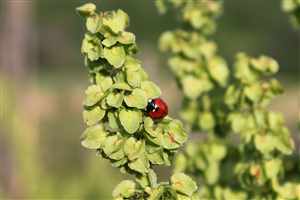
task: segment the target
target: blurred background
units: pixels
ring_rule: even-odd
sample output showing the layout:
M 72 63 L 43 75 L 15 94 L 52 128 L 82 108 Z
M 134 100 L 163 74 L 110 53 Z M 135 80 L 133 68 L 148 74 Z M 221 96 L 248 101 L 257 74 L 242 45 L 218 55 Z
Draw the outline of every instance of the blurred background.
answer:
M 119 171 L 112 168 L 108 161 L 102 160 L 95 156 L 95 153 L 81 148 L 79 138 L 84 129 L 81 115 L 83 95 L 88 83 L 87 71 L 83 65 L 83 59 L 80 53 L 81 40 L 83 36 L 84 26 L 83 20 L 75 13 L 74 9 L 86 1 L 80 0 L 64 1 L 42 0 L 0 0 L 0 161 L 0 199 L 11 199 L 20 198 L 31 199 L 38 198 L 67 199 L 94 199 L 109 200 L 114 186 L 123 178 Z M 265 54 L 269 55 L 277 59 L 282 67 L 278 77 L 283 83 L 286 89 L 286 93 L 274 101 L 272 108 L 285 114 L 287 124 L 292 132 L 296 134 L 296 122 L 298 118 L 299 73 L 299 34 L 290 26 L 288 18 L 281 10 L 279 0 L 270 1 L 253 0 L 249 1 L 231 0 L 225 2 L 225 9 L 223 17 L 219 21 L 218 33 L 212 38 L 218 42 L 220 54 L 224 56 L 230 65 L 237 51 L 245 51 L 254 56 Z M 154 5 L 153 1 L 129 0 L 99 0 L 95 2 L 100 10 L 106 10 L 120 8 L 128 12 L 131 18 L 130 30 L 136 33 L 140 51 L 139 56 L 151 78 L 161 86 L 164 98 L 170 103 L 171 115 L 176 116 L 180 105 L 180 93 L 171 74 L 168 70 L 164 56 L 158 51 L 157 40 L 161 32 L 168 29 L 172 29 L 177 25 L 173 13 L 163 16 L 159 16 Z

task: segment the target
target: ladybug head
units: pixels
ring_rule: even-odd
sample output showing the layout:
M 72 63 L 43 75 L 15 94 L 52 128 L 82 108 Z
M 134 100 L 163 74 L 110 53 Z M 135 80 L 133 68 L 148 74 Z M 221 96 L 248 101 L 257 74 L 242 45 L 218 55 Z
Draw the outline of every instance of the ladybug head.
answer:
M 156 106 L 153 99 L 150 99 L 148 102 L 146 109 L 146 110 L 148 113 L 151 112 L 155 111 L 156 107 Z

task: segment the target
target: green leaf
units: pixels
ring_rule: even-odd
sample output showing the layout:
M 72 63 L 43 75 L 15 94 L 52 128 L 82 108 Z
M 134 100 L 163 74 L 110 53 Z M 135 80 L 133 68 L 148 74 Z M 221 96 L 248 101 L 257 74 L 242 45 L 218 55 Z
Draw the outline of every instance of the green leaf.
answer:
M 146 150 L 148 153 L 152 153 L 160 151 L 162 148 L 159 146 L 151 143 L 147 143 L 146 148 Z
M 115 46 L 117 47 L 108 48 L 104 48 L 103 55 L 106 60 L 112 65 L 116 68 L 118 68 L 122 67 L 125 61 L 126 55 L 124 48 L 120 46 Z
M 127 57 L 126 60 L 125 65 L 124 65 L 126 69 L 126 79 L 129 85 L 135 88 L 140 87 L 142 81 L 148 79 L 148 76 L 142 68 L 140 63 L 138 60 L 131 57 Z
M 213 114 L 210 112 L 204 112 L 200 114 L 199 119 L 198 125 L 204 130 L 207 131 L 212 130 L 215 126 L 215 120 Z
M 166 5 L 165 4 L 164 0 L 156 0 L 155 3 L 156 6 L 160 14 L 162 14 L 166 13 L 167 9 Z M 159 199 L 157 198 L 156 198 L 154 199 Z
M 187 9 L 183 11 L 185 11 L 184 14 L 184 19 L 190 23 L 195 29 L 199 29 L 205 25 L 205 23 L 204 19 L 205 19 L 202 12 L 200 12 L 202 11 L 196 8 L 190 7 Z
M 110 157 L 112 154 L 117 152 L 121 150 L 123 152 L 121 148 L 122 148 L 122 144 L 123 142 L 122 138 L 121 138 L 117 135 L 112 135 L 114 136 L 109 136 L 105 141 L 104 145 L 103 150 L 106 155 L 106 156 Z
M 274 131 L 279 130 L 280 130 L 280 127 L 282 127 L 284 123 L 284 121 L 283 116 L 279 113 L 273 112 L 269 112 L 268 115 L 268 122 L 270 129 Z
M 235 85 L 230 85 L 226 91 L 225 96 L 225 101 L 226 105 L 227 105 L 232 108 L 233 108 L 233 106 L 237 104 L 239 100 L 241 92 L 241 91 L 234 86 Z
M 99 102 L 102 98 L 104 94 L 101 87 L 98 85 L 92 85 L 90 86 L 89 86 L 85 92 L 86 96 L 84 101 L 84 105 L 88 106 L 92 106 Z
M 261 109 L 258 109 L 254 110 L 254 117 L 256 124 L 257 127 L 260 128 L 264 128 L 264 130 L 267 126 L 267 118 L 266 120 L 267 116 L 265 110 Z
M 120 146 L 117 151 L 113 153 L 108 156 L 111 160 L 123 160 L 125 158 L 125 154 L 122 148 Z
M 113 79 L 115 82 L 116 83 L 122 83 L 126 81 L 126 75 L 124 71 L 118 71 L 113 78 Z
M 113 92 L 112 92 L 107 96 L 106 101 L 109 106 L 111 106 L 117 108 L 121 107 L 124 97 L 123 93 Z
M 178 57 L 180 56 L 175 56 L 171 58 L 170 58 L 168 62 L 171 69 L 174 74 L 179 77 L 182 78 L 188 74 L 186 73 L 193 73 L 201 71 L 202 73 L 203 69 L 199 68 L 199 63 L 195 62 L 197 61 L 187 60 L 186 58 Z
M 101 125 L 95 125 L 97 126 L 93 126 L 86 129 L 81 137 L 81 143 L 85 148 L 92 149 L 98 149 L 102 147 L 104 145 L 107 133 L 104 130 L 103 126 Z
M 86 21 L 86 27 L 88 31 L 94 34 L 98 32 L 99 32 L 100 29 L 102 25 L 101 18 L 100 19 L 99 15 L 91 15 L 93 16 L 89 16 Z
M 218 48 L 216 43 L 211 41 L 207 41 L 200 45 L 201 52 L 205 57 L 205 58 L 209 60 L 210 59 L 214 57 L 216 55 L 217 49 Z
M 119 118 L 122 125 L 127 132 L 132 134 L 136 132 L 139 128 L 142 121 L 142 112 L 138 110 L 130 109 L 122 109 L 119 114 Z
M 211 59 L 210 58 L 208 65 L 208 69 L 211 76 L 215 81 L 219 83 L 219 85 L 223 86 L 224 87 L 227 83 L 228 78 L 229 74 L 229 70 L 225 61 L 225 60 L 219 57 L 215 57 Z
M 89 16 L 95 13 L 96 9 L 96 5 L 92 3 L 87 3 L 81 6 L 76 8 L 76 10 L 80 15 L 85 16 Z
M 235 77 L 243 83 L 253 83 L 257 81 L 258 77 L 257 73 L 255 71 L 251 70 L 248 56 L 247 55 L 243 53 L 239 53 L 237 56 L 237 59 L 235 65 Z
M 105 110 L 106 110 L 110 107 L 107 105 L 106 98 L 105 98 L 103 99 L 102 99 L 100 103 L 100 107 Z
M 157 187 L 158 185 L 157 180 L 157 176 L 154 170 L 153 169 L 149 169 L 148 177 L 150 184 L 151 187 Z
M 185 95 L 191 99 L 195 99 L 199 97 L 203 92 L 206 92 L 212 89 L 213 87 L 212 83 L 207 79 L 198 79 L 195 77 L 190 75 L 183 78 L 185 79 L 182 80 L 183 90 Z
M 151 99 L 156 98 L 161 96 L 161 91 L 159 87 L 154 83 L 150 81 L 143 81 L 141 84 L 141 89 L 145 91 L 146 95 L 147 100 L 148 99 Z
M 119 36 L 117 40 L 119 41 L 117 42 L 121 42 L 120 43 L 128 45 L 129 44 L 134 44 L 135 42 L 135 35 L 133 33 L 127 32 L 122 32 L 120 36 Z
M 103 49 L 102 44 L 101 46 L 101 41 L 97 36 L 89 34 L 85 34 L 85 36 L 82 42 L 81 51 L 84 55 L 88 55 L 87 56 L 90 61 L 95 61 L 102 57 Z
M 264 165 L 266 176 L 271 179 L 277 177 L 281 169 L 282 163 L 283 162 L 279 159 L 274 159 L 266 161 L 265 161 Z
M 139 156 L 139 158 L 133 161 L 128 164 L 128 167 L 133 170 L 142 174 L 144 174 L 148 172 L 150 165 L 148 159 L 144 156 Z
M 299 199 L 300 195 L 299 192 L 300 184 L 296 182 L 290 181 L 291 182 L 287 182 L 282 185 L 276 187 L 275 191 L 276 191 L 281 199 Z
M 141 65 L 140 61 L 130 56 L 126 57 L 126 59 L 125 66 L 126 70 L 130 70 L 128 69 L 135 71 L 141 69 Z
M 126 157 L 123 158 L 119 160 L 111 160 L 112 164 L 112 167 L 115 167 L 120 168 L 128 162 L 126 161 L 128 161 Z
M 133 137 L 129 137 L 131 138 L 127 139 L 124 145 L 124 152 L 128 159 L 132 161 L 133 160 L 137 159 L 145 150 L 145 145 L 144 141 L 138 140 L 137 140 Z
M 268 74 L 273 74 L 277 73 L 279 69 L 279 65 L 276 60 L 273 59 L 269 57 L 265 56 L 262 56 L 256 59 L 251 59 L 251 63 L 254 68 L 259 71 Z
M 223 188 L 223 187 L 218 186 L 214 188 L 214 195 L 217 200 L 224 200 L 222 199 L 229 200 L 243 200 L 250 199 L 247 197 L 247 193 L 245 191 L 233 190 L 227 187 Z M 192 200 L 199 200 L 199 196 L 198 198 Z
M 211 145 L 210 143 L 211 151 L 211 159 L 215 161 L 219 161 L 223 159 L 225 156 L 227 152 L 226 147 L 227 146 L 218 143 L 215 143 Z
M 163 156 L 161 151 L 157 151 L 159 152 L 149 153 L 148 152 L 147 157 L 152 164 L 159 165 L 163 165 L 164 163 L 164 161 Z
M 245 87 L 245 91 L 244 91 L 247 98 L 250 99 L 253 103 L 257 103 L 261 100 L 263 93 L 263 91 L 260 85 L 260 84 L 256 83 L 258 84 L 253 84 L 249 86 Z
M 120 83 L 115 83 L 112 87 L 112 89 L 117 89 L 121 90 L 132 91 L 132 89 L 127 83 L 123 82 L 118 82 Z
M 162 140 L 163 134 L 161 129 L 158 131 L 156 130 L 150 134 L 147 132 L 146 137 L 148 140 L 149 141 L 154 144 L 161 146 L 162 144 Z M 152 137 L 153 134 L 156 134 L 155 137 Z
M 116 44 L 118 40 L 117 41 L 117 37 L 112 36 L 110 37 L 109 37 L 103 40 L 102 43 L 104 46 L 109 48 L 110 47 L 111 47 Z
M 175 36 L 172 32 L 168 31 L 167 31 L 163 33 L 160 38 L 159 45 L 160 50 L 165 52 L 165 51 L 169 50 L 172 46 L 172 43 L 173 45 L 176 38 L 173 36 Z
M 166 149 L 176 149 L 180 147 L 180 145 L 175 139 L 175 134 L 170 132 L 166 133 L 162 133 L 164 134 L 160 135 L 159 141 L 160 140 L 162 146 Z
M 154 125 L 154 121 L 149 117 L 146 117 L 144 120 L 144 126 L 145 130 L 150 136 L 156 138 L 154 137 L 159 137 L 157 136 L 162 134 L 162 128 L 159 126 L 155 127 Z
M 262 154 L 268 154 L 272 152 L 275 148 L 275 140 L 274 136 L 270 135 L 271 134 L 268 134 L 264 135 L 256 135 L 254 140 L 255 146 Z
M 288 155 L 292 154 L 295 146 L 294 142 L 290 135 L 289 131 L 286 127 L 282 127 L 277 133 L 277 137 L 275 139 L 274 145 L 276 146 L 276 150 L 277 149 L 284 154 Z
M 170 156 L 169 155 L 167 152 L 163 151 L 162 153 L 164 161 L 164 164 L 167 166 L 171 166 L 171 162 L 173 158 Z
M 128 198 L 132 197 L 135 193 L 136 187 L 136 185 L 133 181 L 129 180 L 125 180 L 123 181 L 117 185 L 115 189 L 113 190 L 113 194 L 112 194 L 114 198 L 121 197 Z
M 132 69 L 127 69 L 126 72 L 126 78 L 129 85 L 135 88 L 140 87 L 142 80 L 142 73 L 141 75 L 140 70 Z
M 174 190 L 178 192 L 186 195 L 190 197 L 191 197 L 196 190 L 197 190 L 197 186 L 195 182 L 188 176 L 182 173 L 175 173 L 171 178 L 171 185 Z
M 149 117 L 146 117 L 144 120 L 144 127 L 147 132 L 149 132 L 147 131 L 151 132 L 154 124 L 153 120 Z
M 220 174 L 219 165 L 217 162 L 210 162 L 207 168 L 204 172 L 206 180 L 210 185 L 215 184 L 218 180 Z
M 229 116 L 229 121 L 231 122 L 231 126 L 232 130 L 236 133 L 239 133 L 244 130 L 246 125 L 247 121 L 243 115 L 239 113 L 231 113 Z
M 98 106 L 96 107 L 91 110 L 84 110 L 83 113 L 83 118 L 86 124 L 89 126 L 95 125 L 97 123 L 102 120 L 105 115 L 105 110 L 103 110 Z
M 119 9 L 115 13 L 115 11 L 104 16 L 103 20 L 103 24 L 110 28 L 113 32 L 117 34 L 122 31 L 124 31 L 127 26 L 128 26 L 129 22 L 129 18 L 127 14 L 123 11 Z
M 143 109 L 147 106 L 147 102 L 146 93 L 141 89 L 135 88 L 130 95 L 125 96 L 125 99 L 124 99 L 126 103 L 129 107 L 140 108 L 138 109 Z
M 288 13 L 292 12 L 298 8 L 296 7 L 300 5 L 299 0 L 298 2 L 293 0 L 283 0 L 282 3 L 282 9 L 286 12 L 290 12 Z
M 180 194 L 177 193 L 176 198 L 174 199 L 179 200 L 193 200 L 193 198 L 191 197 L 187 197 L 186 195 Z M 197 200 L 198 200 L 198 199 L 197 198 Z
M 117 118 L 114 113 L 115 112 L 108 112 L 108 123 L 110 128 L 114 130 L 118 130 L 119 128 L 119 123 Z
M 188 164 L 187 159 L 188 159 L 184 154 L 180 154 L 176 156 L 175 162 L 174 166 L 175 165 L 174 171 L 177 172 L 184 172 L 187 168 L 187 162 Z
M 173 137 L 174 140 L 180 144 L 184 143 L 187 139 L 187 135 L 185 131 L 184 130 L 182 123 L 178 120 L 172 120 L 168 125 L 166 130 L 168 131 L 169 137 Z
M 108 156 L 111 160 L 123 160 L 125 156 L 125 154 L 122 148 L 121 149 L 121 145 L 120 144 L 120 149 L 119 147 L 117 151 L 113 153 Z
M 111 77 L 109 76 L 104 76 L 99 73 L 97 73 L 95 77 L 96 83 L 101 86 L 101 87 L 104 92 L 111 88 L 113 84 L 113 81 Z
M 136 178 L 137 183 L 138 183 L 141 188 L 145 189 L 145 193 L 146 191 L 147 193 L 151 191 L 147 189 L 146 189 L 150 184 L 149 180 L 147 175 L 145 174 L 146 175 L 141 175 Z M 150 173 L 151 168 L 149 171 Z

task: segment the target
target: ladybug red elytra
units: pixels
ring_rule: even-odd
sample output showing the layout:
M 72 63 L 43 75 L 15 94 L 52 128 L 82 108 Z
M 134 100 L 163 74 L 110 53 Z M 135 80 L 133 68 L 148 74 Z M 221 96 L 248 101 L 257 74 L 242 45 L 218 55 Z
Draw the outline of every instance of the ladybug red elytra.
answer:
M 160 98 L 157 98 L 149 100 L 146 110 L 149 116 L 153 119 L 161 119 L 168 115 L 168 107 L 165 101 L 164 101 Z

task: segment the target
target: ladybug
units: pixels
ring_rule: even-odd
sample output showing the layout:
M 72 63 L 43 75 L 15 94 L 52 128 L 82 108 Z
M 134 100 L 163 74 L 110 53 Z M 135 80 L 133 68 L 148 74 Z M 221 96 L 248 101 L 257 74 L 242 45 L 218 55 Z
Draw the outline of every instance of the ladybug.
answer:
M 162 119 L 166 116 L 168 115 L 168 107 L 165 101 L 164 101 L 160 98 L 156 98 L 154 99 L 150 99 L 146 108 L 146 111 L 151 118 L 154 119 Z

